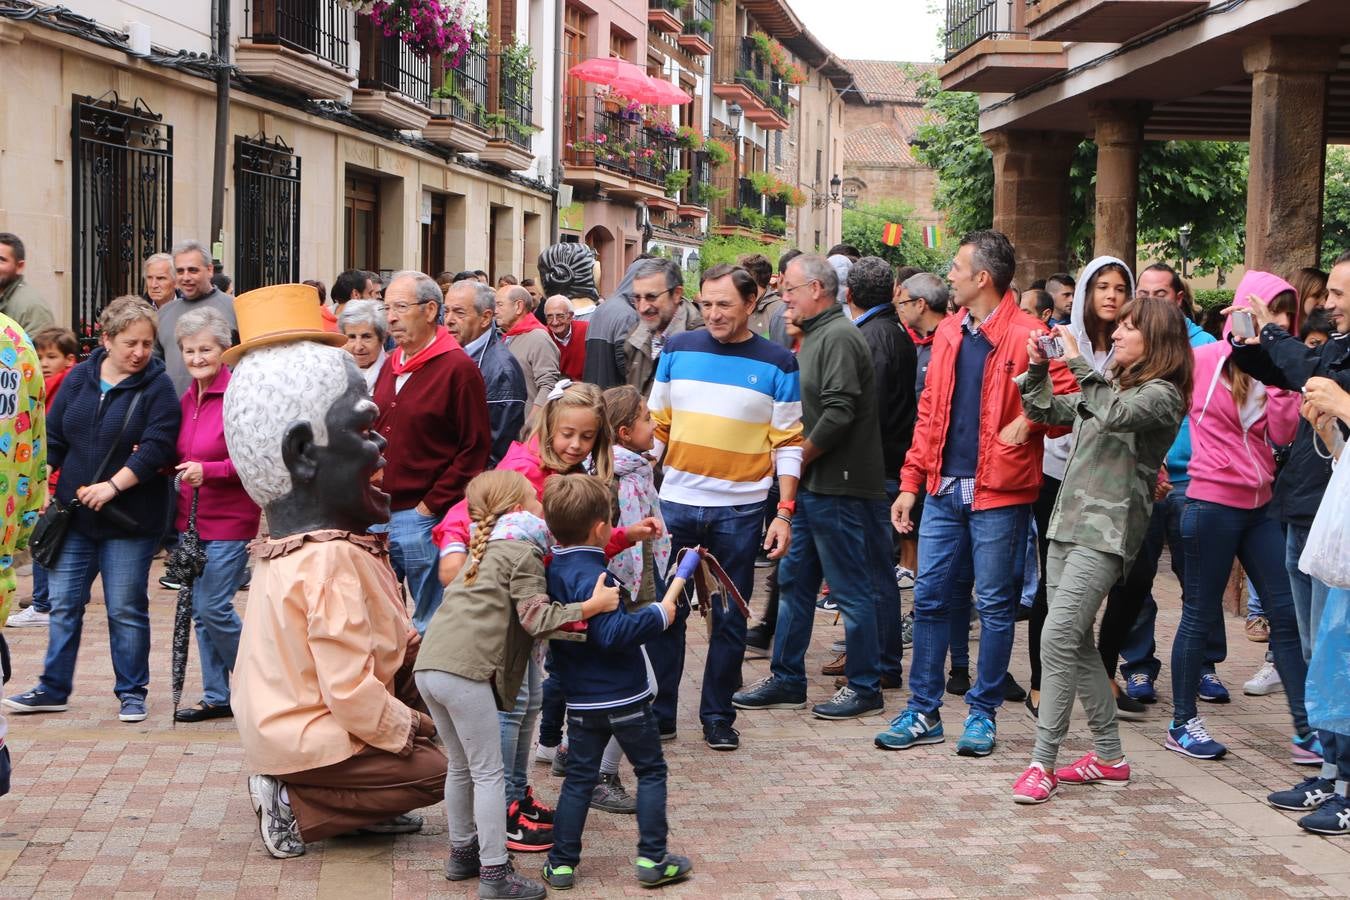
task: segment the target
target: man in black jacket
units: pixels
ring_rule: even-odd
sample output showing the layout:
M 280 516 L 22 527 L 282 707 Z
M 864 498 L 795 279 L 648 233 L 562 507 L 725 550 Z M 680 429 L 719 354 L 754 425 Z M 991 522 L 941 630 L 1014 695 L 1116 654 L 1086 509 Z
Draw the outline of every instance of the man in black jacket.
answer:
M 1350 390 L 1350 250 L 1340 255 L 1329 276 L 1326 308 L 1337 330 L 1330 341 L 1312 349 L 1274 323 L 1267 305 L 1253 298 L 1252 311 L 1259 337 L 1237 341 L 1231 358 L 1240 369 L 1267 385 L 1298 391 L 1315 375 L 1332 379 L 1344 389 Z M 1317 639 L 1317 626 L 1330 589 L 1299 570 L 1298 561 L 1331 474 L 1331 463 L 1308 421 L 1300 419 L 1294 443 L 1275 483 L 1272 509 L 1287 529 L 1286 560 L 1305 659 L 1309 659 Z M 1320 833 L 1350 833 L 1350 805 L 1344 788 L 1350 776 L 1350 736 L 1324 731 L 1320 731 L 1324 764 L 1315 784 L 1272 794 L 1269 802 L 1282 808 L 1315 809 L 1299 822 L 1303 828 Z M 1306 798 L 1301 807 L 1283 805 L 1290 794 Z

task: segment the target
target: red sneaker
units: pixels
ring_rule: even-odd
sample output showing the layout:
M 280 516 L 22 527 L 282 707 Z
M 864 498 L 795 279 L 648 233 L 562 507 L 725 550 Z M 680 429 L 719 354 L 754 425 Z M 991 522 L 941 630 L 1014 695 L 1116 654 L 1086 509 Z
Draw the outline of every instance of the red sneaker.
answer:
M 1048 772 L 1038 765 L 1033 764 L 1027 768 L 1014 784 L 1013 793 L 1014 802 L 1021 804 L 1038 804 L 1046 802 L 1058 789 L 1058 780 L 1055 775 Z
M 527 786 L 525 796 L 519 804 L 519 811 L 521 816 L 532 821 L 541 826 L 551 827 L 553 822 L 554 809 L 539 802 L 533 794 L 532 786 Z
M 1077 785 L 1098 784 L 1103 787 L 1116 789 L 1125 787 L 1129 783 L 1131 771 L 1128 762 L 1123 759 L 1116 765 L 1108 765 L 1100 761 L 1094 752 L 1090 752 L 1070 766 L 1057 769 L 1055 773 L 1056 779 L 1064 783 Z
M 540 852 L 549 850 L 553 847 L 552 826 L 541 826 L 521 815 L 518 801 L 514 801 L 508 806 L 507 816 L 506 845 L 508 849 L 520 852 Z

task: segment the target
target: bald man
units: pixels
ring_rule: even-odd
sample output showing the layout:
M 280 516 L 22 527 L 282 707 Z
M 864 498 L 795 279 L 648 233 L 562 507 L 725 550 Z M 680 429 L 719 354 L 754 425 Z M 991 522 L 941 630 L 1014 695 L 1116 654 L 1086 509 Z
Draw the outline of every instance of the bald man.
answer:
M 532 313 L 534 300 L 525 288 L 516 285 L 502 287 L 496 292 L 495 309 L 496 320 L 505 344 L 520 365 L 534 406 L 542 406 L 560 378 L 560 350 L 551 333 Z

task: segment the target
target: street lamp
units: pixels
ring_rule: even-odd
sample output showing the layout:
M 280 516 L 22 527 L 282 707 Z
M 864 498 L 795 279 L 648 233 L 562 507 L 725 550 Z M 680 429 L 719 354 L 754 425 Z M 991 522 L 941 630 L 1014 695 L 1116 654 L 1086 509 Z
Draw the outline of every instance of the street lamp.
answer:
M 1184 279 L 1188 277 L 1187 271 L 1188 255 L 1192 227 L 1188 224 L 1181 226 L 1178 230 L 1178 241 L 1182 254 L 1181 277 Z
M 744 110 L 737 102 L 732 101 L 727 108 L 727 114 L 729 122 L 729 128 L 733 136 L 733 152 L 734 156 L 733 183 L 739 179 L 740 159 L 740 128 Z
M 842 181 L 839 175 L 835 174 L 828 183 L 830 190 L 829 195 L 813 192 L 815 195 L 812 200 L 812 207 L 815 209 L 821 209 L 826 207 L 831 204 L 839 204 L 841 201 L 840 193 Z

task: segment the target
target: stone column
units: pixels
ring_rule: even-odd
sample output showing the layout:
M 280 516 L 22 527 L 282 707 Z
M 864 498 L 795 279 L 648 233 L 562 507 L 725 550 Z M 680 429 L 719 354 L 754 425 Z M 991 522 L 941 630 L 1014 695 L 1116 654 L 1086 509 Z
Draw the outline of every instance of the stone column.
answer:
M 1322 224 L 1328 75 L 1337 69 L 1339 54 L 1338 41 L 1319 42 L 1306 37 L 1272 37 L 1244 49 L 1244 67 L 1253 77 L 1245 260 L 1247 267 L 1288 275 L 1300 267 L 1316 265 Z
M 1097 148 L 1097 172 L 1095 198 L 1095 227 L 1094 256 L 1110 255 L 1124 260 L 1133 272 L 1136 268 L 1137 256 L 1138 201 L 1138 172 L 1143 140 L 1143 124 L 1149 111 L 1146 103 L 1108 102 L 1093 105 L 1091 112 Z
M 1017 250 L 1016 283 L 1023 289 L 1033 281 L 1063 270 L 1066 261 L 1069 196 L 1069 170 L 1074 151 L 1082 137 L 1072 133 L 1011 130 L 995 130 L 982 134 L 982 140 L 994 155 L 994 191 L 993 227 L 1008 235 Z

